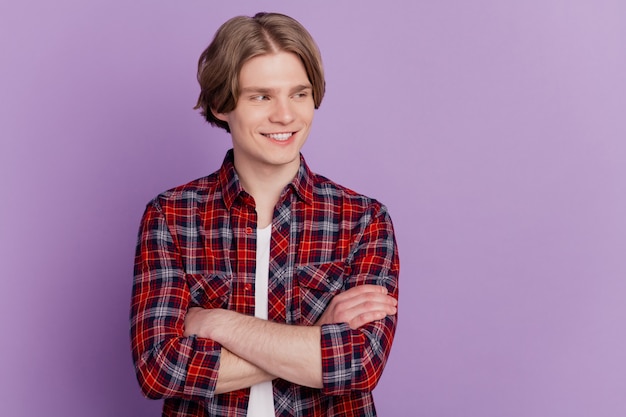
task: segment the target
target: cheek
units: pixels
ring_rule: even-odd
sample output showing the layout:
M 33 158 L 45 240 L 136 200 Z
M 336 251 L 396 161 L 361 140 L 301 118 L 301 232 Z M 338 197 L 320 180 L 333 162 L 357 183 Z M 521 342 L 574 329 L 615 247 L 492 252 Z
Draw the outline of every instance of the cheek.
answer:
M 267 119 L 268 115 L 266 110 L 258 108 L 251 109 L 246 109 L 246 111 L 243 111 L 236 115 L 236 121 L 233 122 L 244 128 L 253 128 L 261 124 Z
M 308 107 L 303 109 L 300 111 L 300 119 L 305 120 L 310 123 L 313 119 L 314 115 L 314 108 L 312 107 Z

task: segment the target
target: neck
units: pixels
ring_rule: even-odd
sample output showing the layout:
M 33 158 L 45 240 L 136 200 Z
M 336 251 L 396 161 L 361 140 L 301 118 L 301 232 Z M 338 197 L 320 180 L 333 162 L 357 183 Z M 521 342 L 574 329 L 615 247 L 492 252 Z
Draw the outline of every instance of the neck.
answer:
M 277 199 L 284 188 L 284 187 L 290 183 L 296 175 L 299 168 L 299 160 L 298 165 L 292 164 L 286 165 L 277 169 L 274 167 L 265 168 L 261 167 L 239 166 L 235 163 L 236 170 L 243 188 L 247 192 L 255 198 L 260 198 L 266 194 L 277 195 Z
M 258 227 L 262 228 L 270 224 L 273 216 L 274 208 L 283 190 L 294 178 L 299 168 L 300 161 L 298 160 L 291 164 L 287 164 L 279 167 L 273 166 L 251 166 L 247 164 L 238 165 L 236 155 L 235 158 L 235 168 L 239 177 L 243 189 L 254 198 L 255 202 L 258 219 Z

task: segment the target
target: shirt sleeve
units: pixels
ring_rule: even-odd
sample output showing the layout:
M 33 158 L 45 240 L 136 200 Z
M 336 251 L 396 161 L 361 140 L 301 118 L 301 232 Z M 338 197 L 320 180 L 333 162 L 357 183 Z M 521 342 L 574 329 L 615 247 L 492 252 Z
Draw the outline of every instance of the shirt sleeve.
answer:
M 153 200 L 147 207 L 141 222 L 136 252 L 131 307 L 131 345 L 136 374 L 143 393 L 150 398 L 169 398 L 174 397 L 195 400 L 201 400 L 214 395 L 218 372 L 221 346 L 215 342 L 207 339 L 183 336 L 185 315 L 189 305 L 190 295 L 188 286 L 184 276 L 181 257 L 174 237 L 169 228 L 165 217 L 157 200 Z
M 377 385 L 389 355 L 397 324 L 397 314 L 363 326 L 353 331 L 346 323 L 322 325 L 321 331 L 323 393 L 327 395 L 342 395 L 352 391 L 371 391 Z M 344 290 L 363 284 L 372 284 L 385 286 L 393 297 L 398 298 L 398 285 L 399 261 L 392 223 L 385 207 L 376 203 L 362 219 L 363 227 L 356 237 L 356 243 L 349 256 L 347 274 L 344 284 Z

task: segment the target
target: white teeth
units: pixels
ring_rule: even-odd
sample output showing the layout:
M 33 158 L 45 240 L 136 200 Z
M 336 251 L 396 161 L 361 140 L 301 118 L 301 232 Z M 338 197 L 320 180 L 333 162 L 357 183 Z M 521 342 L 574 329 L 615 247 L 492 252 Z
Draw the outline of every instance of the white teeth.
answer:
M 292 133 L 275 133 L 271 134 L 266 134 L 265 136 L 269 137 L 275 140 L 281 141 L 285 141 L 291 137 L 292 135 Z

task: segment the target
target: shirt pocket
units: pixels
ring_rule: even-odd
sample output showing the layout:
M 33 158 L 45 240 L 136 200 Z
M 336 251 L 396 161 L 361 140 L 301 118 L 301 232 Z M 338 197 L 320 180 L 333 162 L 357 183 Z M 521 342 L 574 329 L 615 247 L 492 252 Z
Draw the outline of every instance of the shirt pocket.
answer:
M 313 325 L 321 316 L 334 296 L 343 288 L 345 267 L 343 262 L 329 262 L 331 263 L 301 265 L 296 267 L 296 278 L 297 284 L 299 315 L 298 324 Z
M 190 306 L 197 306 L 205 308 L 228 308 L 232 286 L 232 276 L 224 273 L 211 273 L 207 274 L 184 274 L 189 288 L 191 301 Z

